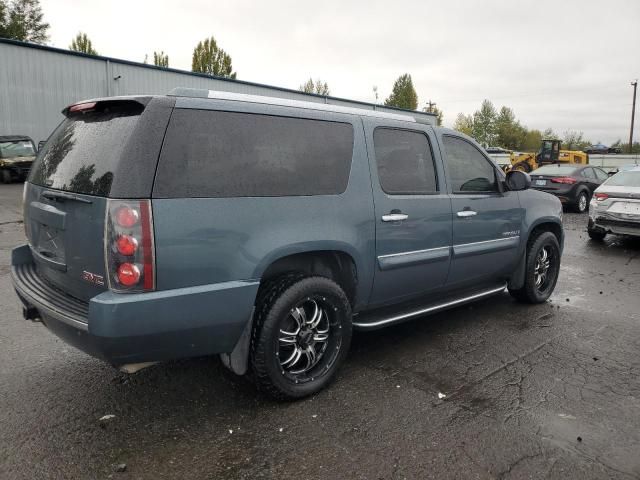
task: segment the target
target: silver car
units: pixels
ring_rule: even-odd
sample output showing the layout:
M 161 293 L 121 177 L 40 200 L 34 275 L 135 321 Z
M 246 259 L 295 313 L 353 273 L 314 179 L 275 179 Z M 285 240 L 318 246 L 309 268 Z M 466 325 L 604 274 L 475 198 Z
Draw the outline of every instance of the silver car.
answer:
M 589 210 L 588 235 L 595 240 L 602 240 L 609 233 L 640 236 L 640 166 L 620 172 L 610 178 L 596 189 L 590 203 Z

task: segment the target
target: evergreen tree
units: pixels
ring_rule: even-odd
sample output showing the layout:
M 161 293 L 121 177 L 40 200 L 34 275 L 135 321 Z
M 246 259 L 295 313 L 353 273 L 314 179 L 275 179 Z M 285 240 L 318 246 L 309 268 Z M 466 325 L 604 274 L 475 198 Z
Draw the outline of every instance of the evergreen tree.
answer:
M 192 61 L 192 71 L 205 74 L 236 79 L 236 73 L 232 71 L 232 58 L 223 49 L 218 47 L 216 40 L 213 36 L 198 43 L 193 52 Z
M 418 97 L 412 82 L 411 76 L 408 74 L 403 74 L 395 82 L 390 96 L 385 101 L 385 105 L 411 110 L 416 110 L 418 105 Z
M 458 131 L 467 135 L 472 136 L 473 132 L 473 119 L 472 115 L 466 115 L 462 113 L 459 113 L 454 124 L 453 128 Z
M 44 44 L 48 39 L 47 32 L 49 28 L 49 24 L 44 22 L 39 0 L 13 0 L 10 4 L 2 0 L 0 6 L 0 36 L 21 41 Z

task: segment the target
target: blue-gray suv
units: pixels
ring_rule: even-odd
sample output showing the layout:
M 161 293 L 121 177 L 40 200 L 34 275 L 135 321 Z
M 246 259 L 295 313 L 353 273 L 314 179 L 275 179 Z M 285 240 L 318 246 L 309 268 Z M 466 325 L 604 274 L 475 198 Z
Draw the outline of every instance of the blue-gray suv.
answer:
M 12 251 L 12 278 L 27 319 L 37 320 L 67 342 L 130 373 L 157 361 L 219 353 L 225 365 L 238 374 L 251 374 L 260 389 L 277 398 L 292 399 L 315 393 L 329 383 L 347 355 L 353 330 L 376 329 L 504 292 L 505 288 L 520 302 L 543 303 L 552 293 L 558 277 L 563 242 L 562 209 L 558 198 L 529 189 L 530 178 L 517 170 L 505 175 L 470 137 L 414 119 L 410 112 L 394 113 L 246 95 L 177 88 L 171 95 L 104 98 L 77 103 L 63 110 L 65 117 L 40 152 L 24 188 L 24 221 L 28 243 Z

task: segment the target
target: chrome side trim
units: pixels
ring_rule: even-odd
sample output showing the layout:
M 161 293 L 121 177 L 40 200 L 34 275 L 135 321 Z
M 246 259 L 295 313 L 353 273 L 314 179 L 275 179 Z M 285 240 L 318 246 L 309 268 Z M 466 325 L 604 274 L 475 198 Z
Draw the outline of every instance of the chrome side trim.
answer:
M 506 284 L 505 285 L 472 295 L 436 305 L 384 319 L 370 323 L 364 323 L 354 322 L 353 326 L 361 330 L 372 329 L 398 322 L 409 318 L 429 313 L 432 313 L 486 297 L 499 293 L 505 290 Z
M 450 256 L 450 246 L 428 249 L 377 256 L 379 266 L 381 270 L 390 270 L 396 268 L 404 267 L 417 264 L 428 263 L 448 259 Z
M 472 255 L 480 253 L 485 253 L 497 251 L 505 249 L 514 248 L 518 246 L 520 242 L 520 235 L 516 236 L 490 240 L 454 245 L 453 248 L 453 257 L 459 257 L 467 255 Z
M 383 259 L 395 257 L 415 254 L 422 253 L 448 250 L 449 248 L 447 245 L 442 247 L 437 247 L 428 249 L 411 251 L 397 253 L 378 256 L 378 259 Z

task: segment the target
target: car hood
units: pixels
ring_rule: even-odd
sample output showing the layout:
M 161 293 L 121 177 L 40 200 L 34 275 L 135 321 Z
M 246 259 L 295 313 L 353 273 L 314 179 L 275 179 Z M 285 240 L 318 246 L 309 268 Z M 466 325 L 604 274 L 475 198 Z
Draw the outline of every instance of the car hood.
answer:
M 0 158 L 0 162 L 8 164 L 22 162 L 32 162 L 35 160 L 35 156 L 20 156 L 16 157 Z

